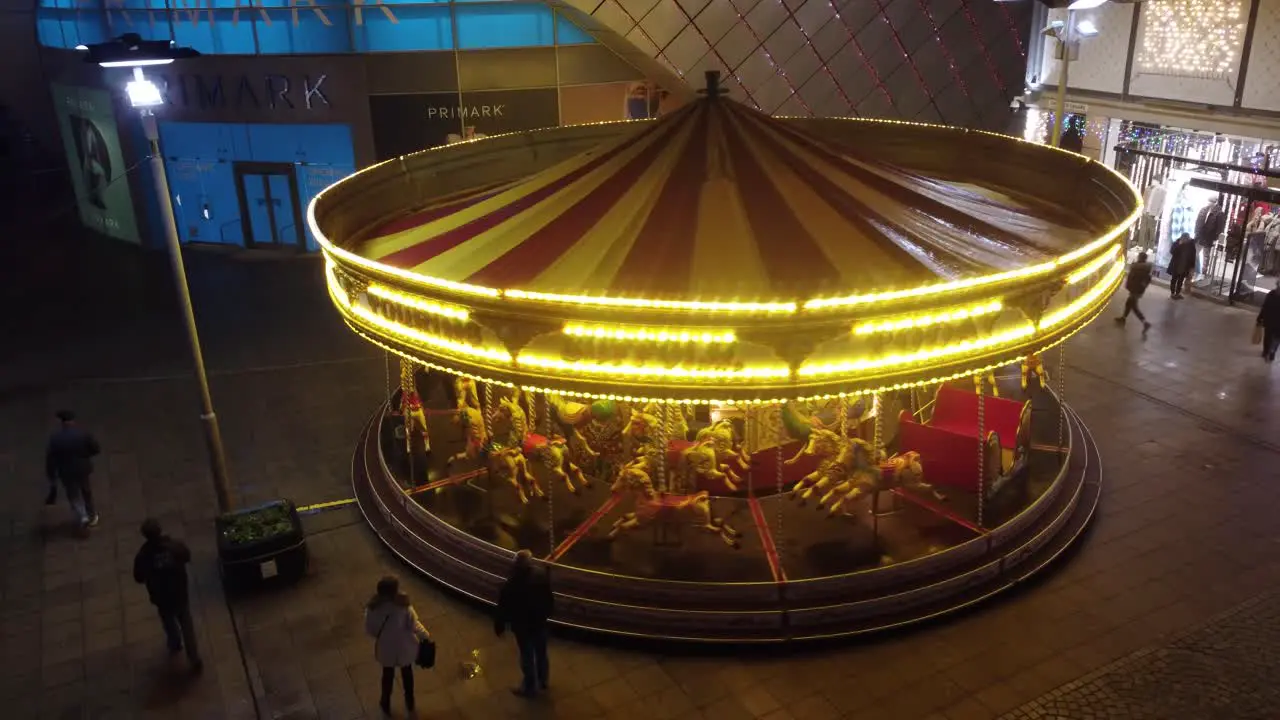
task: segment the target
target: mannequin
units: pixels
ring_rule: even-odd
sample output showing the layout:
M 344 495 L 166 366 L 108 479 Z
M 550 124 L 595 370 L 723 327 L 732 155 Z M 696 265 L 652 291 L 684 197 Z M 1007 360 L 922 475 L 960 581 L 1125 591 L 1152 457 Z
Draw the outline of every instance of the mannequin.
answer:
M 1226 216 L 1222 206 L 1222 199 L 1220 195 L 1200 210 L 1196 217 L 1194 237 L 1198 251 L 1198 280 L 1210 271 L 1209 264 L 1212 254 L 1213 247 L 1225 227 Z

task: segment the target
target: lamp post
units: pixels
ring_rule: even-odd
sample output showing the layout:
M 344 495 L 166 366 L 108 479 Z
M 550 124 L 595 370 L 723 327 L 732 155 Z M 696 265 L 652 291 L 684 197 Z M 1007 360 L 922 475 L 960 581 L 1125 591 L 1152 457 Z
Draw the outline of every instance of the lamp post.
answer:
M 1056 95 L 1054 121 L 1051 143 L 1053 147 L 1060 147 L 1065 123 L 1066 96 L 1068 87 L 1070 66 L 1073 53 L 1078 53 L 1079 44 L 1082 39 L 1095 36 L 1098 32 L 1097 28 L 1090 20 L 1076 21 L 1075 11 L 1095 8 L 1105 4 L 1108 0 L 1076 0 L 1068 6 L 1066 23 L 1057 20 L 1044 30 L 1045 34 L 1058 40 L 1057 52 L 1060 60 L 1060 70 Z
M 179 58 L 199 55 L 193 50 L 175 47 L 172 42 L 142 40 L 138 35 L 130 34 L 113 41 L 83 48 L 88 54 L 88 61 L 104 67 L 130 67 L 133 74 L 125 89 L 131 105 L 139 110 L 149 147 L 149 160 L 154 178 L 172 271 L 187 331 L 201 403 L 201 417 L 219 510 L 226 513 L 233 505 L 220 429 L 210 391 L 171 200 L 163 158 L 160 150 L 157 122 L 152 109 L 165 102 L 158 87 L 144 75 L 142 67 L 167 64 Z

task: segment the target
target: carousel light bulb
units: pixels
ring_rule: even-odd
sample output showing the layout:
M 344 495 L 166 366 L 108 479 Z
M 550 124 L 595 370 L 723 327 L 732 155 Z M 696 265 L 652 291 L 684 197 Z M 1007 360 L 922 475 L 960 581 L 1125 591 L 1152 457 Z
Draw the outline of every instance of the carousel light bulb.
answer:
M 856 335 L 864 335 L 890 332 L 929 327 L 933 325 L 953 323 L 998 312 L 1003 309 L 1002 301 L 998 299 L 971 306 L 956 308 L 941 312 L 916 315 L 869 322 L 856 325 L 853 331 Z
M 469 320 L 469 312 L 465 309 L 443 304 L 413 296 L 376 283 L 370 283 L 368 290 L 369 294 L 391 302 L 422 311 L 426 313 L 461 321 Z
M 704 331 L 692 331 L 679 329 L 592 325 L 569 323 L 564 326 L 563 333 L 574 337 L 590 337 L 595 339 L 628 341 L 715 344 L 726 344 L 736 342 L 736 336 L 732 331 L 726 330 Z

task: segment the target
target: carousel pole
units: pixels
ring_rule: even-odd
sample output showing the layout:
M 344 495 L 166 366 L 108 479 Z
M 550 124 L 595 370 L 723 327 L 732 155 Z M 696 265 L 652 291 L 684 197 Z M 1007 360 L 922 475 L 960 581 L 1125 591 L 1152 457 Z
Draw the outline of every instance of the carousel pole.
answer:
M 776 490 L 778 498 L 777 529 L 775 540 L 775 550 L 777 554 L 779 565 L 781 566 L 785 544 L 783 511 L 785 504 L 782 500 L 785 487 L 783 470 L 784 466 L 783 445 L 780 437 L 775 447 L 776 467 Z M 781 417 L 782 407 L 780 402 L 778 406 L 779 410 L 778 417 Z
M 555 552 L 556 546 L 554 505 L 553 500 L 555 481 L 553 479 L 548 481 L 547 496 L 549 549 L 548 555 Z M 548 452 L 550 452 L 551 434 L 550 407 L 549 398 L 545 391 L 542 395 L 542 402 L 541 425 L 545 441 L 548 445 Z M 565 451 L 565 458 L 568 459 L 568 447 L 566 442 Z
M 985 463 L 986 457 L 985 416 L 985 396 L 982 386 L 979 386 L 977 415 L 978 429 L 978 486 L 977 509 L 977 525 L 981 528 L 985 527 L 986 473 Z
M 747 404 L 746 409 L 745 435 L 744 442 L 747 448 L 748 458 L 753 458 L 758 445 L 757 437 L 758 431 L 758 417 L 757 406 Z M 748 463 L 747 473 L 748 497 L 753 500 L 755 496 L 754 490 L 753 463 Z
M 666 494 L 669 490 L 667 471 L 668 439 L 668 403 L 664 402 L 660 404 L 661 412 L 659 423 L 659 456 L 657 460 L 658 473 L 658 487 L 660 492 Z

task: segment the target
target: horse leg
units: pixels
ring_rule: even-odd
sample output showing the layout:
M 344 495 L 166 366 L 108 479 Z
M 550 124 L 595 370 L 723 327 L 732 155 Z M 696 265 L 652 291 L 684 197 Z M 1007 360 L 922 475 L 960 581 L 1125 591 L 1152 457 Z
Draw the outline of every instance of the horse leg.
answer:
M 824 491 L 832 482 L 832 478 L 828 475 L 823 475 L 802 494 L 802 501 L 806 501 L 815 494 Z
M 635 513 L 627 513 L 613 522 L 612 530 L 608 533 L 608 538 L 613 539 L 621 532 L 631 530 L 638 526 L 638 519 Z
M 566 462 L 569 474 L 578 487 L 590 487 L 590 481 L 576 464 L 566 458 Z
M 793 488 L 790 494 L 793 500 L 799 498 L 799 504 L 803 505 L 808 496 L 805 492 L 806 488 L 818 478 L 818 472 L 815 471 L 800 479 Z
M 530 470 L 524 457 L 520 456 L 518 462 L 520 470 L 525 482 L 529 488 L 530 494 L 540 498 L 545 498 L 545 494 L 535 473 Z
M 838 495 L 842 496 L 847 495 L 852 488 L 850 481 L 845 481 L 833 486 L 829 491 L 825 493 L 819 501 L 818 509 L 821 510 L 833 497 Z
M 730 466 L 726 464 L 721 464 L 720 471 L 724 477 L 724 481 L 729 490 L 736 491 L 739 489 L 741 478 L 734 472 Z
M 854 487 L 851 491 L 839 498 L 829 509 L 828 514 L 828 519 L 833 518 L 840 514 L 848 515 L 852 514 L 843 510 L 846 503 L 859 497 L 864 493 L 860 487 Z

